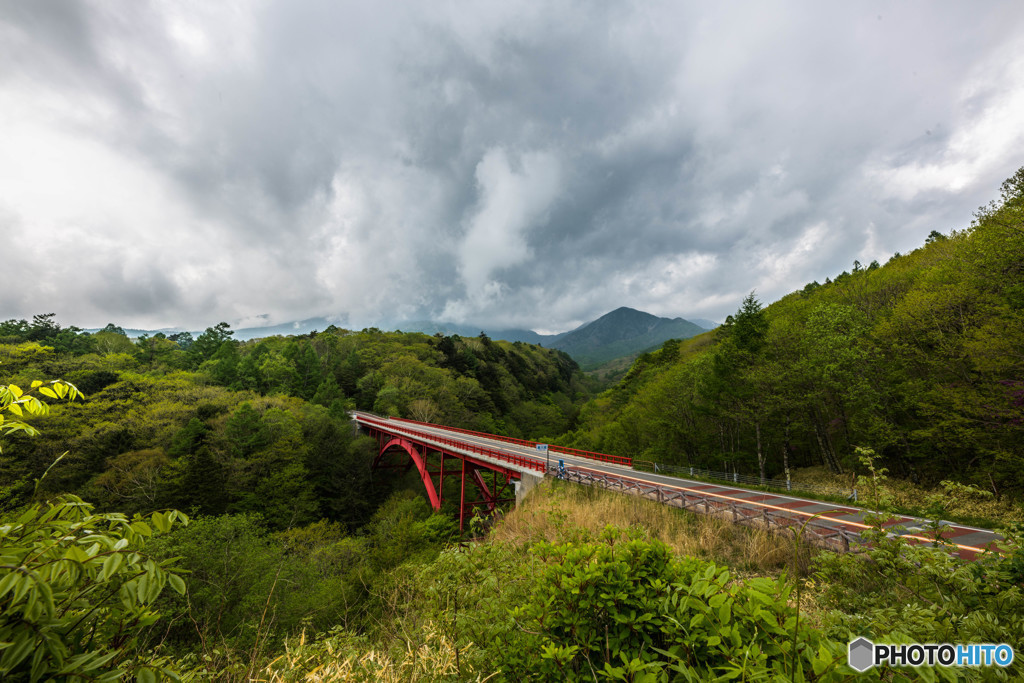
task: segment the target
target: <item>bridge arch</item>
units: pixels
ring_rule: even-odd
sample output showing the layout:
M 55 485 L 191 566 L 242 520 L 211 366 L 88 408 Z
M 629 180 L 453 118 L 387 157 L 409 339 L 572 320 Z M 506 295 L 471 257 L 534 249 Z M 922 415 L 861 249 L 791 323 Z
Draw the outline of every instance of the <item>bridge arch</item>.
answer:
M 432 508 L 440 512 L 444 499 L 444 486 L 445 476 L 454 476 L 459 483 L 458 504 L 459 509 L 460 531 L 464 528 L 465 521 L 472 516 L 474 509 L 481 508 L 490 513 L 496 512 L 500 503 L 514 500 L 514 482 L 518 475 L 515 471 L 488 463 L 477 462 L 470 457 L 455 454 L 439 449 L 432 449 L 407 438 L 378 431 L 379 450 L 372 464 L 372 469 L 409 469 L 415 465 L 423 483 Z M 409 458 L 405 464 L 383 464 L 387 452 L 403 451 Z M 480 497 L 475 500 L 467 500 L 467 485 L 479 491 Z M 440 456 L 440 467 L 427 456 L 432 452 Z M 454 460 L 457 464 L 456 468 L 445 467 Z M 491 471 L 490 483 L 484 475 Z
M 432 476 L 427 466 L 425 454 L 420 453 L 415 444 L 403 437 L 393 437 L 381 446 L 372 468 L 377 469 L 386 451 L 396 447 L 405 451 L 419 472 L 427 492 L 432 508 L 436 510 L 441 510 L 441 499 L 439 493 L 435 487 Z

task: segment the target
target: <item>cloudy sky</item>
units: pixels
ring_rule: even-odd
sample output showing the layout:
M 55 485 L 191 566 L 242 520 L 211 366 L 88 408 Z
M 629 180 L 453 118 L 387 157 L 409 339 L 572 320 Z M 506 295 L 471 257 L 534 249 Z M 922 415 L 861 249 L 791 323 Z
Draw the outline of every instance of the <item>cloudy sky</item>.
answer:
M 0 320 L 53 311 L 64 324 L 202 328 L 224 319 L 236 327 L 325 316 L 355 328 L 385 320 L 432 319 L 559 332 L 623 305 L 662 315 L 724 319 L 752 289 L 766 302 L 847 268 L 920 246 L 930 231 L 962 228 L 1024 161 L 1024 6 L 1019 2 L 646 2 L 478 0 L 380 3 L 328 0 L 149 2 L 0 1 L 0 250 L 3 266 Z

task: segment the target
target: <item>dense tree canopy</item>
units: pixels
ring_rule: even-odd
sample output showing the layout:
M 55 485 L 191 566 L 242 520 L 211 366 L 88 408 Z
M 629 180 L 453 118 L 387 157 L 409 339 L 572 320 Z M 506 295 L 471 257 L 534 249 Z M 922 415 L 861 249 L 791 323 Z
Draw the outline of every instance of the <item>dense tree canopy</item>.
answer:
M 367 444 L 354 437 L 346 410 L 352 408 L 515 435 L 558 435 L 570 427 L 585 395 L 582 378 L 574 362 L 560 352 L 519 343 L 372 330 L 353 332 L 334 328 L 318 334 L 238 343 L 225 322 L 209 329 L 185 346 L 160 334 L 131 340 L 113 324 L 93 335 L 61 327 L 48 315 L 33 320 L 3 322 L 0 362 L 10 382 L 27 381 L 38 375 L 65 376 L 90 396 L 83 404 L 55 407 L 41 439 L 17 441 L 17 454 L 0 459 L 0 473 L 18 495 L 2 503 L 11 507 L 28 499 L 32 483 L 60 452 L 70 455 L 45 481 L 42 493 L 81 492 L 104 509 L 143 513 L 169 507 L 209 514 L 260 513 L 270 529 L 301 525 L 323 518 L 357 526 L 372 512 Z

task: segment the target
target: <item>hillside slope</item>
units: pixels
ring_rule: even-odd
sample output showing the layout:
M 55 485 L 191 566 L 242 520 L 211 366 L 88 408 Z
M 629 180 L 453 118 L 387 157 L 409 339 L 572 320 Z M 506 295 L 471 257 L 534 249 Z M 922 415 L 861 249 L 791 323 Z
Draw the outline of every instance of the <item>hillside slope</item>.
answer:
M 596 320 L 569 332 L 554 336 L 545 341 L 546 345 L 566 352 L 583 366 L 592 366 L 657 346 L 669 339 L 685 339 L 704 333 L 704 328 L 681 318 L 667 319 L 626 307 L 621 307 Z

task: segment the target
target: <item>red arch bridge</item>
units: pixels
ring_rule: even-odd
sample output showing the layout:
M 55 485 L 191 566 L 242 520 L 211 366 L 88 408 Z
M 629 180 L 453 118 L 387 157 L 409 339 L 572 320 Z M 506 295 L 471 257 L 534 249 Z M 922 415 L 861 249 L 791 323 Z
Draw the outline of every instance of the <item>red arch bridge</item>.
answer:
M 803 530 L 806 541 L 838 550 L 848 550 L 860 542 L 860 532 L 870 527 L 864 509 L 787 495 L 747 489 L 728 484 L 717 484 L 636 470 L 631 458 L 591 452 L 398 418 L 385 418 L 355 410 L 351 415 L 360 428 L 378 441 L 378 453 L 372 464 L 373 470 L 417 468 L 433 508 L 440 511 L 453 482 L 457 482 L 460 530 L 477 511 L 493 512 L 503 503 L 517 501 L 546 476 L 629 493 L 694 512 L 714 515 L 742 524 Z M 884 523 L 888 534 L 901 536 L 911 543 L 936 543 L 936 536 L 955 553 L 970 559 L 994 546 L 1002 538 L 990 530 L 899 515 Z

